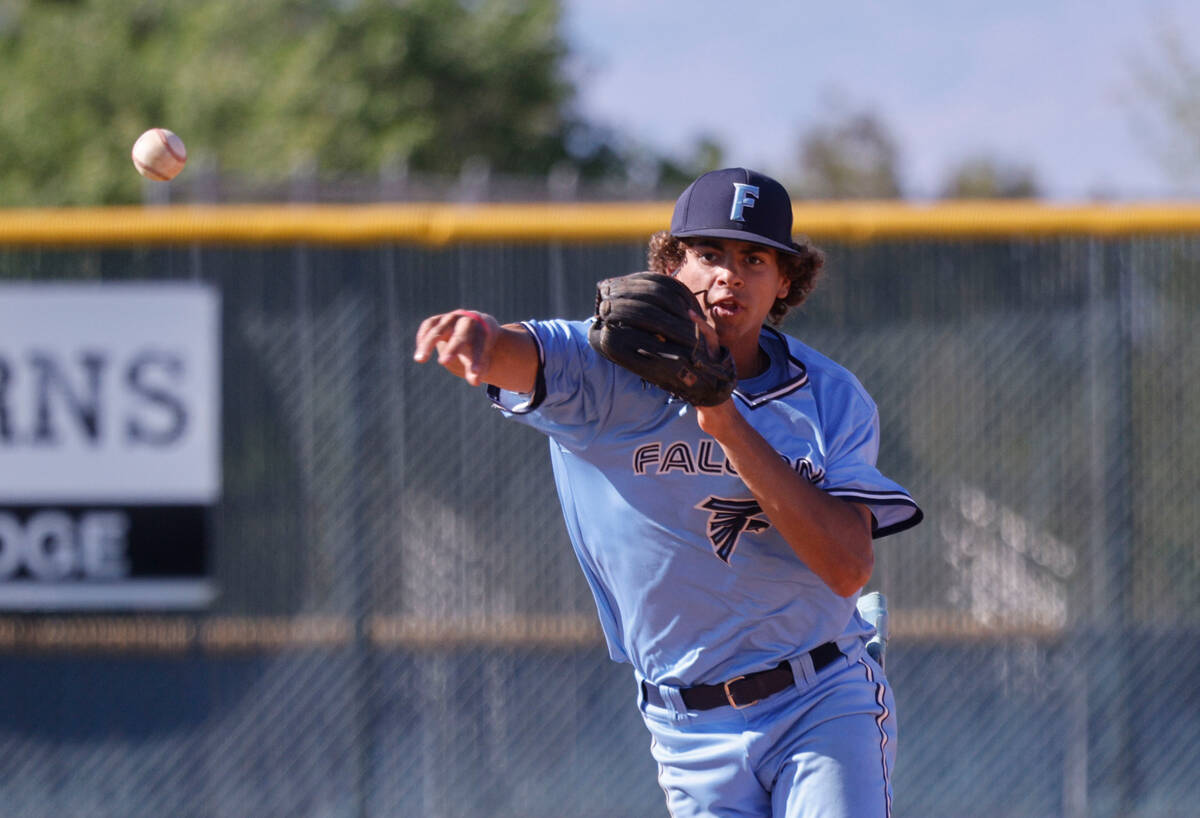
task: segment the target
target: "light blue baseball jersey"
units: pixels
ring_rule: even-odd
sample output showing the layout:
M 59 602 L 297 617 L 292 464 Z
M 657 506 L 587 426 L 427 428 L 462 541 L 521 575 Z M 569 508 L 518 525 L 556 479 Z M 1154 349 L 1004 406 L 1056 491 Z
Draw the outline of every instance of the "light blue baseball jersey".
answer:
M 714 439 L 699 430 L 694 408 L 598 355 L 587 342 L 588 322 L 552 320 L 524 323 L 537 343 L 540 365 L 536 392 L 525 396 L 489 388 L 489 394 L 506 414 L 549 435 L 553 469 L 568 533 L 594 597 L 610 654 L 616 661 L 628 661 L 650 683 L 685 686 L 718 682 L 774 666 L 828 641 L 850 642 L 872 632 L 855 611 L 856 597 L 842 598 L 806 567 L 767 518 Z M 878 416 L 875 404 L 851 372 L 796 340 L 764 326 L 759 341 L 771 359 L 766 372 L 739 382 L 733 400 L 750 423 L 796 471 L 830 494 L 867 505 L 874 516 L 873 533 L 876 538 L 917 525 L 923 514 L 906 490 L 877 471 Z

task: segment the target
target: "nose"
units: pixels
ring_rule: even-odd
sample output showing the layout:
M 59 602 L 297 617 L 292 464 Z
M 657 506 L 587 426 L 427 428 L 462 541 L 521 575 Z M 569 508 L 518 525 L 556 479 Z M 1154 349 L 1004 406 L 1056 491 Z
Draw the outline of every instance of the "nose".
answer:
M 740 287 L 743 283 L 742 277 L 737 260 L 733 259 L 727 259 L 718 266 L 716 272 L 717 283 L 732 288 Z

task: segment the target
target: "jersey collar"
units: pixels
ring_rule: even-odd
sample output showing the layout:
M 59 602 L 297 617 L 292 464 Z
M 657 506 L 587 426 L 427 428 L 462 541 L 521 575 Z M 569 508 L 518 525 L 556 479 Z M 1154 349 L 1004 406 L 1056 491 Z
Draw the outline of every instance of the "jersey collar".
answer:
M 806 386 L 809 382 L 806 366 L 791 354 L 786 338 L 783 334 L 772 328 L 764 325 L 760 334 L 760 344 L 771 359 L 771 364 L 762 375 L 739 382 L 733 394 L 750 408 L 755 409 L 769 402 L 786 396 Z

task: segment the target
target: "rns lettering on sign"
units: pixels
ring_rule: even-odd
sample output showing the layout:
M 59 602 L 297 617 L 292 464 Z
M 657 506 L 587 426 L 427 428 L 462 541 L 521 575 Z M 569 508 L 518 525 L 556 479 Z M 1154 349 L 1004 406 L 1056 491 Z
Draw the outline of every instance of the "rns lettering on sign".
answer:
M 0 349 L 0 446 L 55 446 L 71 440 L 95 447 L 111 442 L 117 445 L 167 447 L 183 438 L 190 418 L 187 398 L 181 388 L 188 375 L 186 357 L 172 351 L 148 348 L 125 360 L 103 349 L 86 349 L 69 356 L 52 351 L 33 349 L 19 356 Z

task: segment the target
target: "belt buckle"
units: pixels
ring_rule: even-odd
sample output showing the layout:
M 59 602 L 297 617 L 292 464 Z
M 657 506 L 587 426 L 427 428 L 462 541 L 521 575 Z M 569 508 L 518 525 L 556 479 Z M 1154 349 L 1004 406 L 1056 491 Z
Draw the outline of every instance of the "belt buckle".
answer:
M 731 694 L 730 685 L 746 677 L 742 675 L 724 682 L 722 685 L 727 701 L 732 708 L 738 710 L 747 708 L 761 701 L 757 699 L 747 703 L 739 705 Z

